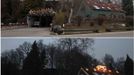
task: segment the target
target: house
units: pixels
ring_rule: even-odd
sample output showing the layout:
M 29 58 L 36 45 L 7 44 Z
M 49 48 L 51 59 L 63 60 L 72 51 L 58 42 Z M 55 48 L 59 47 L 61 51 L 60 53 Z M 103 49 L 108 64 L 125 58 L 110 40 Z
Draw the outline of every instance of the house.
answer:
M 94 68 L 85 68 L 83 67 L 82 69 L 82 66 L 78 72 L 78 75 L 120 75 L 119 71 L 115 70 L 113 70 L 103 65 L 98 65 Z
M 84 70 L 84 68 L 80 68 L 79 73 L 78 71 L 78 75 L 89 75 L 87 71 Z
M 76 15 L 78 16 L 87 17 L 91 19 L 94 19 L 100 17 L 98 16 L 103 16 L 104 18 L 105 19 L 115 21 L 124 21 L 125 19 L 125 11 L 123 10 L 122 9 L 121 5 L 110 3 L 100 2 L 102 1 L 96 0 L 81 0 L 81 3 L 79 9 L 78 7 L 78 11 L 76 11 Z

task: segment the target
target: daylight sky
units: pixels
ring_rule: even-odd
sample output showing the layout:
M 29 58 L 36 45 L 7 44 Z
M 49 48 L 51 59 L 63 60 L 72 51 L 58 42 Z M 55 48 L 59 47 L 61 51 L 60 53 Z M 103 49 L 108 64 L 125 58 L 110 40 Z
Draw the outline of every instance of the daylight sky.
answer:
M 109 54 L 111 54 L 114 58 L 115 59 L 120 58 L 118 57 L 123 57 L 125 58 L 127 54 L 132 58 L 134 59 L 133 56 L 134 51 L 133 50 L 133 45 L 134 47 L 133 43 L 134 39 L 130 38 L 94 38 L 94 43 L 93 48 L 95 49 L 91 52 L 92 51 L 87 51 L 90 53 L 96 58 L 100 60 L 103 58 L 106 53 Z M 55 38 L 50 37 L 52 38 L 47 37 L 49 38 L 45 37 L 47 38 L 34 38 L 30 37 L 32 38 L 2 38 L 1 43 L 1 52 L 7 51 L 13 49 L 17 48 L 21 43 L 22 45 L 24 41 L 31 42 L 32 44 L 35 40 L 39 40 L 42 39 L 45 44 L 48 44 L 54 41 L 54 39 L 57 39 Z

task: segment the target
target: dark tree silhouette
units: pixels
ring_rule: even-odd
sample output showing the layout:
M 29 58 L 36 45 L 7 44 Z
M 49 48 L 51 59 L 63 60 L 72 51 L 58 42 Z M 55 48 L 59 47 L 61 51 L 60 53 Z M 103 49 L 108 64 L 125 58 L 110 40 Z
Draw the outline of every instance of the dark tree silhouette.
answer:
M 38 8 L 36 7 L 41 7 L 43 4 L 43 0 L 24 0 L 23 5 L 24 3 L 24 9 L 27 13 L 30 9 Z
M 57 68 L 60 67 L 60 69 L 63 69 L 67 71 L 69 73 L 66 75 L 77 75 L 77 73 L 81 67 L 89 67 L 93 66 L 91 65 L 93 62 L 93 58 L 89 55 L 87 53 L 81 52 L 82 51 L 78 49 L 80 48 L 76 47 L 72 49 L 70 50 L 72 51 L 66 50 L 68 51 L 62 52 L 64 53 L 59 55 L 58 54 L 59 58 L 56 58 L 58 66 L 57 64 L 56 66 Z
M 122 0 L 122 4 L 123 10 L 125 10 L 126 11 L 126 15 L 133 15 L 133 0 Z
M 20 44 L 18 48 L 15 49 L 24 55 L 27 56 L 31 50 L 31 43 L 27 42 L 24 42 L 21 46 Z
M 74 47 L 78 47 L 79 49 L 83 51 L 89 49 L 93 50 L 92 45 L 94 44 L 94 40 L 89 38 L 83 38 L 85 39 L 79 38 L 62 38 L 58 40 L 58 44 L 60 44 L 58 46 L 63 50 L 70 50 L 74 48 Z
M 126 21 L 127 26 L 129 26 L 133 27 L 133 9 L 134 11 L 133 4 L 133 0 L 122 0 L 122 5 L 124 11 L 125 9 L 126 14 L 125 12 L 126 16 L 127 14 Z
M 111 63 L 111 65 L 114 64 L 114 57 L 113 59 L 112 55 L 108 54 L 105 54 L 105 58 L 104 56 L 103 61 L 108 67 Z
M 17 57 L 18 57 L 19 64 L 22 70 L 22 65 L 24 60 L 27 56 L 31 50 L 31 48 L 32 44 L 28 42 L 24 42 L 21 46 L 20 44 L 18 48 L 16 48 L 16 51 L 18 55 Z M 16 56 L 15 55 L 15 57 L 16 57 Z
M 107 65 L 111 63 L 114 63 L 114 59 L 112 55 L 108 54 L 105 54 L 105 57 L 103 59 L 104 63 Z
M 127 57 L 124 65 L 125 69 L 124 67 L 125 73 L 125 75 L 133 75 L 133 61 L 127 54 Z
M 49 72 L 55 73 L 55 71 L 59 73 L 61 74 L 59 75 L 77 75 L 78 70 L 82 67 L 92 67 L 92 66 L 96 61 L 84 50 L 90 49 L 94 41 L 91 39 L 80 39 L 82 38 L 74 39 L 69 38 L 67 39 L 55 40 L 58 41 L 58 42 L 47 45 L 43 44 L 43 40 L 42 42 L 41 40 L 36 43 L 36 40 L 33 44 L 27 43 L 25 41 L 25 43 L 21 45 L 17 48 L 13 50 L 9 51 L 9 53 L 2 54 L 2 75 L 19 75 L 20 72 L 20 75 L 40 75 L 47 74 L 46 69 L 48 65 L 49 68 L 48 64 L 51 64 L 51 67 L 55 69 L 48 69 L 50 70 Z M 48 62 L 49 60 L 51 62 Z M 50 52 L 47 52 L 48 51 Z M 48 61 L 47 60 L 48 58 Z
M 12 50 L 8 52 L 3 52 L 1 58 L 1 71 L 2 71 L 1 75 L 19 75 L 19 60 L 17 54 L 17 52 L 13 50 Z
M 120 73 L 120 75 L 124 75 L 124 65 L 125 61 L 124 57 L 121 57 L 117 59 L 116 63 L 116 67 L 117 69 Z
M 112 55 L 109 54 L 105 54 L 105 58 L 104 56 L 103 61 L 107 67 L 113 71 L 113 75 L 115 75 L 116 74 L 115 65 L 114 59 Z
M 2 13 L 1 17 L 2 15 L 1 19 L 2 17 L 2 22 L 6 23 L 9 22 L 7 23 L 12 22 L 16 22 L 18 18 L 18 17 L 20 14 L 19 15 L 20 8 L 19 10 L 20 4 L 19 6 L 20 2 L 19 0 L 1 0 L 2 2 L 1 8 L 2 6 L 1 10 L 2 9 L 1 13 Z
M 26 58 L 23 63 L 23 75 L 39 75 L 39 74 L 41 70 L 42 65 L 41 67 L 41 61 L 39 49 L 37 45 L 36 41 L 35 41 L 32 46 L 32 48 L 30 52 Z
M 47 52 L 49 56 L 50 65 L 53 70 L 54 67 L 54 58 L 56 51 L 56 46 L 55 48 L 54 44 L 52 44 L 48 46 L 47 51 Z
M 13 63 L 9 61 L 7 63 L 7 59 L 5 58 L 0 58 L 2 59 L 1 62 L 2 60 L 1 66 L 2 64 L 1 69 L 2 72 L 1 75 L 19 75 L 19 70 L 17 64 Z
M 41 52 L 41 56 L 40 54 L 41 60 L 41 64 L 42 68 L 46 68 L 46 65 L 48 62 L 46 54 L 46 49 L 43 49 Z

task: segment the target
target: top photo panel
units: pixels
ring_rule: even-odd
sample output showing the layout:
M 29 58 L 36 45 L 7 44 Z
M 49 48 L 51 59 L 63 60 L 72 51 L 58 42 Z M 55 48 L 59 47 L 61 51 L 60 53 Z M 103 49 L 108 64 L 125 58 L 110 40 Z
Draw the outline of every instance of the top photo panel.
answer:
M 133 25 L 133 14 L 134 0 L 1 0 L 1 36 L 4 37 L 51 37 L 55 36 L 62 37 L 133 37 L 134 28 Z

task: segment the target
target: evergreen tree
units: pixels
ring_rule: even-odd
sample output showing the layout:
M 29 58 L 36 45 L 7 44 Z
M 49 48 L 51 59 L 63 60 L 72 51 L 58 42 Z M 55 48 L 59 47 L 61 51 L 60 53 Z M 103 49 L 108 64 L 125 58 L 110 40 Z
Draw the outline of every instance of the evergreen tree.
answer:
M 1 72 L 2 70 L 1 75 L 19 75 L 19 60 L 17 54 L 17 52 L 13 50 L 5 52 L 4 51 L 1 55 Z
M 125 75 L 133 75 L 133 61 L 127 54 L 127 58 L 124 65 L 125 69 L 124 67 L 125 71 Z
M 126 15 L 133 15 L 133 0 L 122 0 L 122 4 L 123 10 L 125 10 L 126 11 Z
M 39 74 L 41 70 L 41 61 L 39 49 L 37 45 L 36 41 L 35 41 L 32 46 L 32 48 L 30 52 L 26 58 L 23 63 L 23 75 L 39 75 Z
M 134 11 L 133 6 L 133 0 L 122 0 L 122 4 L 123 10 L 125 10 L 127 17 L 126 18 L 126 22 L 127 26 L 131 26 L 132 28 L 133 24 L 133 9 Z

